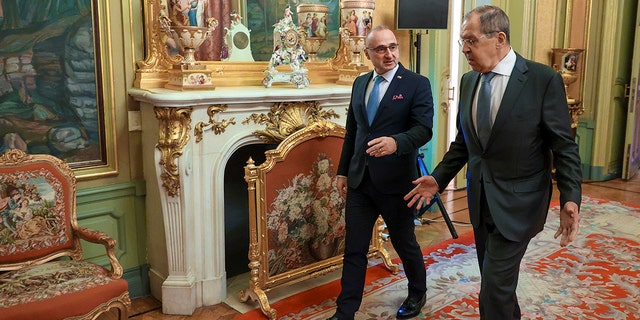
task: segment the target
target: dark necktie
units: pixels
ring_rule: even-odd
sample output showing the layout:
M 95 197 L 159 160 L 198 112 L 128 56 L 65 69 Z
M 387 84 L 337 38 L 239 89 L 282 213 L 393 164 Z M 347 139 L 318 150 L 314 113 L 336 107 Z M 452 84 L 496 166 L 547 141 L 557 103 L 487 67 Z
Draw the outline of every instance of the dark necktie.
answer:
M 378 108 L 379 104 L 379 86 L 381 82 L 385 80 L 383 77 L 378 75 L 374 79 L 374 85 L 371 91 L 366 105 L 368 120 L 369 124 L 371 124 Z
M 490 136 L 492 124 L 491 113 L 491 86 L 490 81 L 496 75 L 492 71 L 482 75 L 482 84 L 478 95 L 477 106 L 477 130 L 479 139 L 483 147 L 485 148 Z

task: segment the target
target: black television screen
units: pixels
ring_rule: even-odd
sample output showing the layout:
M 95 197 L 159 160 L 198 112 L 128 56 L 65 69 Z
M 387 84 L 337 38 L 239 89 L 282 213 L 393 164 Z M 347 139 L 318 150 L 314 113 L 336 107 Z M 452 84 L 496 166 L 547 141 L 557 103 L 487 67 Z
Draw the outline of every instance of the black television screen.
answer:
M 447 29 L 448 14 L 449 0 L 397 0 L 396 7 L 396 29 Z

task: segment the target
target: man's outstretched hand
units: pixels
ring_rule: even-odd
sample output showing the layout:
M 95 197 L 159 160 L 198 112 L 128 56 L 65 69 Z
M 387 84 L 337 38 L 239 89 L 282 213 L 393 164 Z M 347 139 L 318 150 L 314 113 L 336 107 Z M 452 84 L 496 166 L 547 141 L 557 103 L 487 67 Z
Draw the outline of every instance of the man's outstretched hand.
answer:
M 560 245 L 564 247 L 572 243 L 578 233 L 580 220 L 579 209 L 576 203 L 572 202 L 566 202 L 560 212 L 560 224 L 557 231 L 553 237 L 557 239 L 561 235 Z
M 437 183 L 433 177 L 426 175 L 428 176 L 423 176 L 411 182 L 417 186 L 404 196 L 404 200 L 409 201 L 407 205 L 409 207 L 421 207 L 424 205 L 428 204 L 435 195 L 438 192 L 439 188 Z

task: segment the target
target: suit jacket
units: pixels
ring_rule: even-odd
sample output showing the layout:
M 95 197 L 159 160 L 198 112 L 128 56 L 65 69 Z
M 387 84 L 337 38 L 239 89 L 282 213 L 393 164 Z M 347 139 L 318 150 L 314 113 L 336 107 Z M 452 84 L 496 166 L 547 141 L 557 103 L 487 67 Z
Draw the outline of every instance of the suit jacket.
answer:
M 579 153 L 570 126 L 570 119 L 563 82 L 560 75 L 546 65 L 527 60 L 517 54 L 516 62 L 509 80 L 486 147 L 481 147 L 472 118 L 472 105 L 476 89 L 480 81 L 480 74 L 474 71 L 464 74 L 461 80 L 459 111 L 457 119 L 457 136 L 442 161 L 431 173 L 442 190 L 467 163 L 467 190 L 471 223 L 478 228 L 480 221 L 481 189 L 485 190 L 487 202 L 496 227 L 507 239 L 518 241 L 529 239 L 542 230 L 547 215 L 552 189 L 552 167 L 556 168 L 555 175 L 562 205 L 568 201 L 572 201 L 579 205 L 581 200 L 581 182 L 582 178 Z
M 346 123 L 346 132 L 339 166 L 337 171 L 339 175 L 347 176 L 349 188 L 357 188 L 362 181 L 367 167 L 374 185 L 380 187 L 379 191 L 388 194 L 404 194 L 413 188 L 411 181 L 418 177 L 417 164 L 417 149 L 426 143 L 432 138 L 433 112 L 433 102 L 430 81 L 425 77 L 417 74 L 406 69 L 400 64 L 385 94 L 382 98 L 379 107 L 371 125 L 368 124 L 365 100 L 366 89 L 373 76 L 373 72 L 362 75 L 355 80 L 353 85 Z M 396 140 L 398 148 L 396 154 L 377 158 L 368 156 L 366 152 L 368 141 L 381 136 L 390 136 Z

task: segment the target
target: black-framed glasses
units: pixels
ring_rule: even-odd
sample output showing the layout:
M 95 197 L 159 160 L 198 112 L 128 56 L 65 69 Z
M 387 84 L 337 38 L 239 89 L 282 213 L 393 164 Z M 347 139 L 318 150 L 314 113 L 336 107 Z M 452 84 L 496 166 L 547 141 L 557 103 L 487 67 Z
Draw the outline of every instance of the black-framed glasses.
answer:
M 394 43 L 387 46 L 382 45 L 374 48 L 365 48 L 368 50 L 373 51 L 378 54 L 383 54 L 387 52 L 388 49 L 390 52 L 394 52 L 398 49 L 399 45 Z
M 492 31 L 481 35 L 475 39 L 459 39 L 458 42 L 459 46 L 462 47 L 463 47 L 465 43 L 469 45 L 470 46 L 474 46 L 480 39 L 485 38 L 494 33 L 500 32 L 498 31 Z

